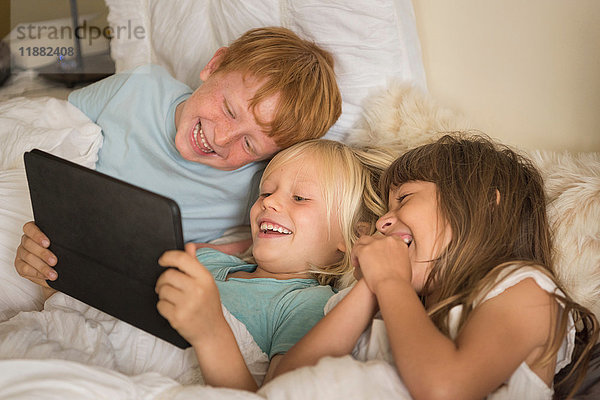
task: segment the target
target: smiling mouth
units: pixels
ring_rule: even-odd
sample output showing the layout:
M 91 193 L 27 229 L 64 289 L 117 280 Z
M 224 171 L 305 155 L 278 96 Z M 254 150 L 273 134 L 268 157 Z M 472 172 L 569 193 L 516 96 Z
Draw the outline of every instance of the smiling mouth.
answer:
M 262 222 L 260 225 L 260 230 L 262 233 L 269 234 L 276 234 L 291 235 L 292 233 L 291 231 L 284 227 L 273 223 L 267 222 Z
M 214 153 L 215 152 L 208 144 L 202 130 L 200 122 L 198 122 L 195 126 L 193 132 L 193 138 L 195 143 L 201 151 L 208 154 L 210 153 Z

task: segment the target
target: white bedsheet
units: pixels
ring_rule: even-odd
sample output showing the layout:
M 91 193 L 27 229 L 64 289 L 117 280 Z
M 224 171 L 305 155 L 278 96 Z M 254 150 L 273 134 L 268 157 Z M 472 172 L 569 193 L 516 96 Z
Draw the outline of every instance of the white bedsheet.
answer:
M 44 301 L 39 287 L 17 275 L 13 263 L 22 232 L 22 225 L 33 218 L 23 161 L 23 152 L 38 148 L 88 167 L 93 168 L 97 159 L 97 153 L 102 143 L 101 128 L 93 123 L 79 110 L 66 101 L 48 97 L 41 97 L 33 99 L 18 97 L 0 103 L 0 281 L 2 285 L 0 292 L 0 320 L 5 320 L 23 310 L 39 310 Z
M 411 399 L 398 378 L 393 367 L 386 363 L 375 361 L 363 363 L 346 356 L 339 358 L 324 358 L 316 366 L 303 368 L 281 376 L 263 386 L 256 394 L 238 390 L 224 389 L 198 385 L 182 385 L 171 379 L 153 372 L 132 376 L 128 376 L 109 369 L 84 365 L 70 361 L 56 360 L 0 360 L 0 400 L 33 399 L 103 399 L 112 400 L 127 399 L 170 400 L 205 399 L 248 399 L 252 400 L 269 399 L 279 400 L 350 399 Z
M 130 375 L 137 375 L 148 372 L 155 372 L 184 384 L 203 383 L 193 348 L 183 350 L 62 293 L 56 293 L 47 300 L 42 311 L 22 312 L 9 320 L 0 323 L 0 359 L 57 359 L 74 361 L 93 366 L 101 367 Z M 268 358 L 255 342 L 243 324 L 223 308 L 225 318 L 231 327 L 246 362 L 257 383 L 261 384 L 268 366 Z
M 327 398 L 354 399 L 387 398 L 404 399 L 409 398 L 394 368 L 383 359 L 361 362 L 349 357 L 323 359 L 316 366 L 303 368 L 280 377 L 267 384 L 256 394 L 235 390 L 213 388 L 193 383 L 201 382 L 192 354 L 180 350 L 147 334 L 62 294 L 51 296 L 44 312 L 28 312 L 42 309 L 43 301 L 39 288 L 16 274 L 13 263 L 23 224 L 33 218 L 22 161 L 23 152 L 36 147 L 90 167 L 94 166 L 101 143 L 101 129 L 66 101 L 47 98 L 30 99 L 16 98 L 0 104 L 0 321 L 15 318 L 0 325 L 0 399 L 170 399 L 304 399 Z M 258 348 L 242 324 L 225 311 L 253 375 L 260 377 L 266 369 L 266 356 Z M 361 342 L 363 349 L 356 352 L 368 358 L 386 354 L 378 334 Z

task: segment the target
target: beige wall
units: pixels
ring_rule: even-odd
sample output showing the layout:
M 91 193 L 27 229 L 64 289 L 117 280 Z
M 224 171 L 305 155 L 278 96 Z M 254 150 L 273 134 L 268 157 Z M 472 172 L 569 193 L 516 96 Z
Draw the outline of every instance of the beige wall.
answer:
M 441 103 L 465 114 L 475 127 L 506 143 L 532 149 L 583 151 L 600 151 L 600 0 L 413 0 L 430 94 Z

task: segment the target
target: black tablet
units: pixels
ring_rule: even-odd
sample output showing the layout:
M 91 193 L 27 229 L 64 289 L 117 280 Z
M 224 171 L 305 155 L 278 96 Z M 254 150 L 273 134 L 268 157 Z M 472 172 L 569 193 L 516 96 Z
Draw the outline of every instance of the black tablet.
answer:
M 35 222 L 51 241 L 50 250 L 59 258 L 55 268 L 58 273 L 58 280 L 47 281 L 50 286 L 75 298 L 175 345 L 183 349 L 190 346 L 156 310 L 158 298 L 154 290 L 157 279 L 164 270 L 156 261 L 166 250 L 183 249 L 183 237 L 179 207 L 173 200 L 39 150 L 35 149 L 24 154 L 26 171 Z

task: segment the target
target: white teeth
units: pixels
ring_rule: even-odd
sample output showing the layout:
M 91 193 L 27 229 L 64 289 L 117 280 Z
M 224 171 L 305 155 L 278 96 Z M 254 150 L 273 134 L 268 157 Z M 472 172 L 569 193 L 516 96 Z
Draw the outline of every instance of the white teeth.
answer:
M 264 222 L 260 224 L 260 230 L 263 231 L 268 231 L 266 230 L 277 232 L 284 234 L 292 234 L 290 233 L 292 232 L 287 229 L 280 226 L 276 227 L 273 224 Z
M 206 153 L 211 153 L 215 151 L 208 145 L 208 144 L 203 133 L 200 123 L 197 123 L 193 131 L 193 135 L 196 145 Z M 201 146 L 199 142 L 198 141 L 198 132 L 200 135 L 200 140 L 202 144 Z

